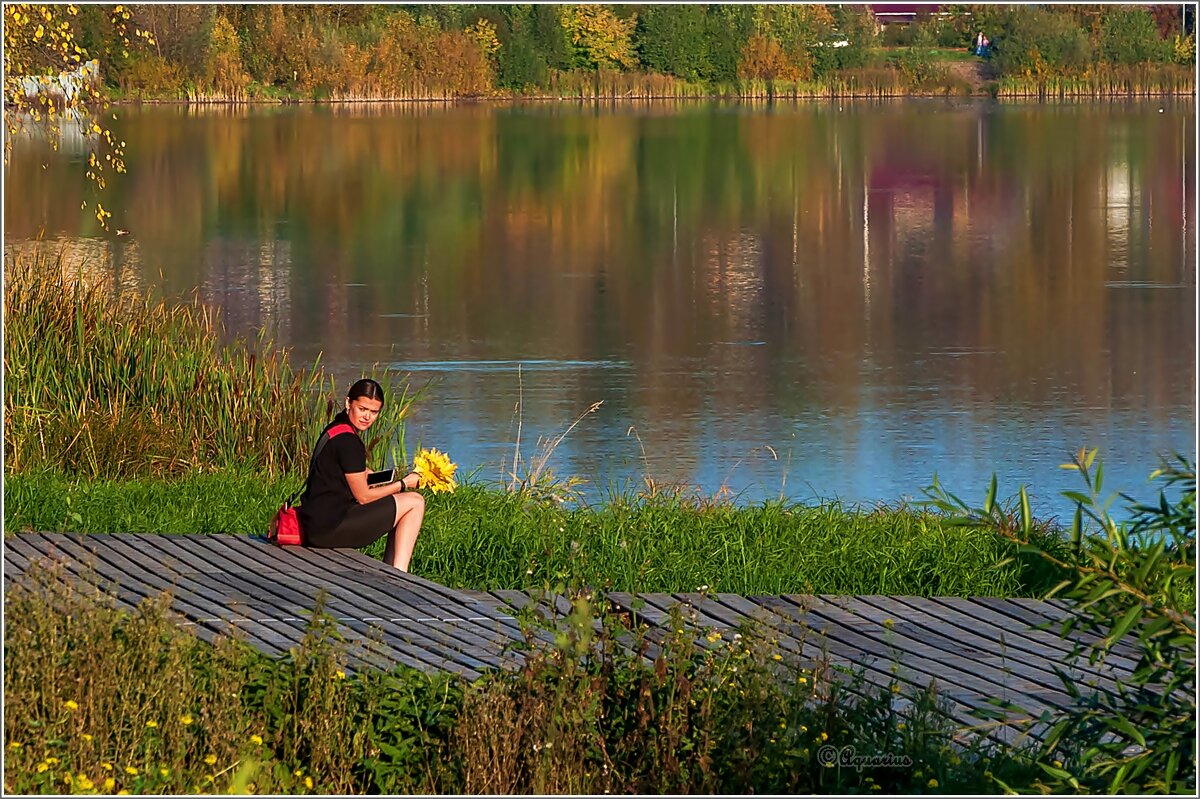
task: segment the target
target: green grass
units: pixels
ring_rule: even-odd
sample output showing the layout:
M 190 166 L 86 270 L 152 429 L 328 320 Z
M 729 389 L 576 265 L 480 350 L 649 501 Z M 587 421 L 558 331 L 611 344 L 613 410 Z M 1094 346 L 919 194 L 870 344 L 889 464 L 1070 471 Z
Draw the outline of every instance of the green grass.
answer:
M 557 503 L 467 484 L 453 494 L 429 496 L 426 520 L 412 561 L 413 572 L 447 585 L 483 589 L 531 589 L 560 585 L 584 585 L 617 591 L 684 592 L 707 586 L 712 590 L 746 594 L 821 593 L 868 594 L 1034 596 L 1052 584 L 1052 575 L 1034 559 L 1018 557 L 1015 546 L 990 531 L 952 527 L 936 515 L 904 507 L 864 510 L 832 503 L 815 506 L 773 503 L 747 507 L 704 505 L 673 498 L 621 499 L 595 507 L 564 508 Z M 297 479 L 267 478 L 248 472 L 201 473 L 180 478 L 96 481 L 74 480 L 54 471 L 9 475 L 5 485 L 5 529 L 102 533 L 145 533 L 262 534 L 283 497 L 299 484 Z M 363 551 L 380 557 L 383 539 Z

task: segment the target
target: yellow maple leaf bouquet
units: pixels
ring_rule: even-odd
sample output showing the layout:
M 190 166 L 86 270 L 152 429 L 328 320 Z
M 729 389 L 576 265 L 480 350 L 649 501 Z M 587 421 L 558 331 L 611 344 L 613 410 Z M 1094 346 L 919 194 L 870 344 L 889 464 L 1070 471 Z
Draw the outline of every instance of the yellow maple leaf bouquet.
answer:
M 454 476 L 458 466 L 450 460 L 447 454 L 432 448 L 428 449 L 422 448 L 415 454 L 413 470 L 419 477 L 418 489 L 429 489 L 432 493 L 453 492 L 457 486 Z

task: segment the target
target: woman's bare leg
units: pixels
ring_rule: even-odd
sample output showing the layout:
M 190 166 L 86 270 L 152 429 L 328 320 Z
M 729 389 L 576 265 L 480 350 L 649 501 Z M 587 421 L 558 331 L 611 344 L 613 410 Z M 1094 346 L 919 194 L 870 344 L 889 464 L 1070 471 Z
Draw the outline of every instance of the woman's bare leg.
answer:
M 396 506 L 395 526 L 388 536 L 383 561 L 402 571 L 407 571 L 423 519 L 425 504 L 424 497 L 415 491 L 394 495 Z

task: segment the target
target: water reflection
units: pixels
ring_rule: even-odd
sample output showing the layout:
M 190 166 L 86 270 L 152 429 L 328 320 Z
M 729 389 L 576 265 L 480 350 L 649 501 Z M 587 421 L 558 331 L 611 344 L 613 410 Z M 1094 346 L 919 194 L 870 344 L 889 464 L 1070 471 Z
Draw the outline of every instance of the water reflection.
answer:
M 129 237 L 102 236 L 78 210 L 87 190 L 77 156 L 18 141 L 6 183 L 6 246 L 19 250 L 41 230 L 118 287 L 200 297 L 220 305 L 235 333 L 266 327 L 303 360 L 322 359 L 344 383 L 371 362 L 393 363 L 438 382 L 414 424 L 416 437 L 495 477 L 512 458 L 518 390 L 527 439 L 560 431 L 596 399 L 606 406 L 575 430 L 556 456 L 558 469 L 597 480 L 653 478 L 728 487 L 751 500 L 780 492 L 871 501 L 915 494 L 933 472 L 962 491 L 982 490 L 990 473 L 1041 486 L 1043 507 L 1062 512 L 1052 492 L 1071 483 L 1056 467 L 1080 444 L 1101 445 L 1111 484 L 1137 491 L 1161 451 L 1195 452 L 1194 120 L 1192 104 L 1009 105 L 912 101 L 772 106 L 670 105 L 388 106 L 220 111 L 151 110 L 121 114 L 119 135 L 128 141 L 129 176 L 113 182 L 106 202 Z

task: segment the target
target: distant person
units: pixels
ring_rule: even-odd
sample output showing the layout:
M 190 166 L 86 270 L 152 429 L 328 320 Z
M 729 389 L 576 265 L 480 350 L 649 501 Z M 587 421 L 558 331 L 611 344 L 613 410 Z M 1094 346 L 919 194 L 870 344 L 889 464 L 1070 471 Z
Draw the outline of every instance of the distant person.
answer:
M 366 449 L 360 435 L 372 426 L 383 407 L 383 390 L 375 380 L 363 379 L 354 383 L 348 391 L 345 406 L 323 430 L 322 436 L 332 433 L 311 463 L 308 480 L 298 511 L 306 545 L 319 548 L 361 548 L 388 534 L 383 561 L 402 571 L 407 571 L 425 512 L 425 498 L 415 491 L 419 479 L 417 474 L 409 473 L 399 480 L 369 489 L 367 478 Z
M 982 56 L 983 52 L 983 46 L 984 36 L 981 30 L 975 38 L 974 54 L 977 56 Z
M 985 58 L 990 57 L 990 42 L 986 35 L 981 34 L 982 38 L 981 49 L 980 55 Z

